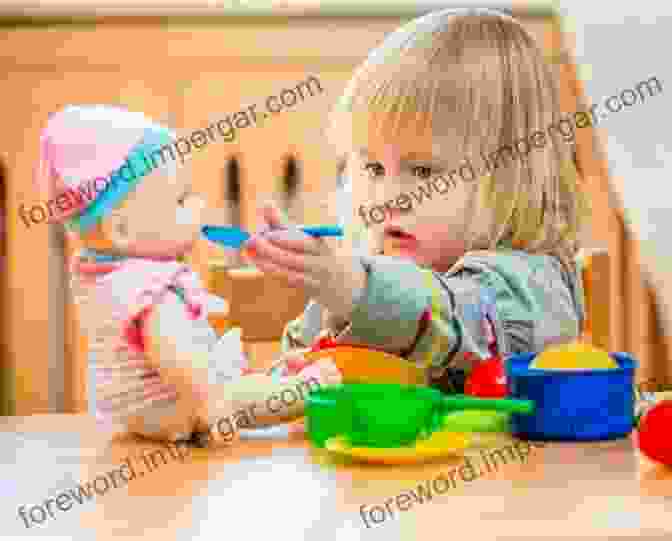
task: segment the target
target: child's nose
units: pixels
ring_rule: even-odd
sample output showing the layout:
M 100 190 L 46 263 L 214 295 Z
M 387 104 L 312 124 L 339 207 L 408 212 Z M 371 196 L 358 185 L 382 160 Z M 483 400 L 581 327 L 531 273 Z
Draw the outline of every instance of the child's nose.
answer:
M 385 173 L 388 178 L 398 178 L 401 174 L 401 162 L 397 159 L 392 158 L 390 159 L 386 159 L 383 164 L 384 170 L 385 168 Z
M 382 157 L 383 161 L 383 165 L 386 171 L 388 176 L 399 176 L 401 167 L 401 162 L 400 158 L 399 149 L 394 145 L 387 145 L 383 147 Z
M 392 220 L 396 217 L 400 216 L 406 212 L 405 210 L 400 208 L 394 200 L 391 204 L 386 205 L 387 220 Z

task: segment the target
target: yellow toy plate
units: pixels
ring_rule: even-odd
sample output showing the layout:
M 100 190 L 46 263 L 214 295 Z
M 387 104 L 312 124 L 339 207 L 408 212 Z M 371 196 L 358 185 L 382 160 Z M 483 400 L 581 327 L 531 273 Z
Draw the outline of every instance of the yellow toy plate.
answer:
M 459 433 L 440 431 L 435 433 L 428 439 L 417 442 L 414 446 L 394 448 L 382 448 L 352 447 L 345 438 L 340 436 L 328 439 L 325 444 L 326 449 L 333 453 L 346 456 L 364 462 L 390 465 L 409 464 L 419 463 L 441 457 L 453 455 L 462 455 L 462 451 L 470 445 L 470 439 L 466 433 Z
M 344 383 L 392 383 L 414 385 L 426 385 L 425 372 L 412 362 L 380 350 L 348 346 L 338 346 L 331 348 L 326 348 L 318 351 L 305 353 L 304 357 L 308 360 L 316 361 L 330 356 L 341 372 Z
M 565 345 L 550 347 L 537 356 L 534 361 L 530 364 L 530 368 L 534 369 L 559 370 L 579 370 L 610 369 L 619 368 L 618 363 L 605 351 L 583 343 L 573 343 Z

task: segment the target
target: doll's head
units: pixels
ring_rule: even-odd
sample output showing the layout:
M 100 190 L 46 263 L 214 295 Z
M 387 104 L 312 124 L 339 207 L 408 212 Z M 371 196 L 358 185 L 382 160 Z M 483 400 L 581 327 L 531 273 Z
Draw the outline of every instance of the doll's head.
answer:
M 329 136 L 346 165 L 346 175 L 352 183 L 353 219 L 365 226 L 375 249 L 384 247 L 386 254 L 398 255 L 439 270 L 446 270 L 468 250 L 506 248 L 555 254 L 566 260 L 574 256 L 586 208 L 573 160 L 573 128 L 562 122 L 556 76 L 528 32 L 514 18 L 484 9 L 441 10 L 417 19 L 395 31 L 359 66 L 332 115 Z
M 86 247 L 117 254 L 162 259 L 173 259 L 187 253 L 200 233 L 203 200 L 191 193 L 190 178 L 165 152 L 176 135 L 166 128 L 153 122 L 142 114 L 111 106 L 87 105 L 67 107 L 51 115 L 41 137 L 41 164 L 39 178 L 42 193 L 49 196 L 48 208 L 51 222 L 60 223 Z

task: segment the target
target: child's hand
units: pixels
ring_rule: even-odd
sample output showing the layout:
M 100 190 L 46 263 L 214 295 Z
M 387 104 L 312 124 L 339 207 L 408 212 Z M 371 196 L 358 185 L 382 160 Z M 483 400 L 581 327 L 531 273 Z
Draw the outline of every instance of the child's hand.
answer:
M 333 315 L 348 320 L 357 300 L 366 286 L 366 272 L 358 259 L 347 253 L 336 254 L 324 240 L 309 236 L 284 221 L 275 207 L 268 205 L 263 210 L 263 217 L 269 230 L 252 236 L 245 245 L 245 256 L 262 271 L 282 278 L 292 285 L 304 288 L 309 297 L 315 299 Z
M 293 349 L 283 354 L 277 359 L 266 373 L 269 375 L 276 375 L 280 377 L 284 377 L 298 374 L 305 367 L 313 362 L 304 358 L 303 354 L 308 352 L 310 348 L 303 348 L 301 349 Z
M 305 381 L 317 381 L 321 385 L 330 385 L 337 384 L 342 382 L 342 375 L 332 358 L 329 357 L 320 359 L 313 363 L 306 366 L 298 373 L 298 377 Z

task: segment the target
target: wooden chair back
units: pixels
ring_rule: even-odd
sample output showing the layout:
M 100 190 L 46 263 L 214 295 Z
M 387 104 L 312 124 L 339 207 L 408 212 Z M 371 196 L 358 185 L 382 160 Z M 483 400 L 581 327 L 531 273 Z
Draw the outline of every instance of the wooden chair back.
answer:
M 210 263 L 208 271 L 208 290 L 228 301 L 231 311 L 227 314 L 211 314 L 209 321 L 220 335 L 231 327 L 241 327 L 245 351 L 249 358 L 251 366 L 255 368 L 267 368 L 277 356 L 280 350 L 280 339 L 286 324 L 300 315 L 308 301 L 306 294 L 301 290 L 287 286 L 282 281 L 253 268 L 233 268 L 215 263 Z
M 585 320 L 581 339 L 607 351 L 612 351 L 611 329 L 612 307 L 611 285 L 612 285 L 609 253 L 605 250 L 599 249 L 581 253 L 577 259 L 581 270 L 584 288 L 585 310 Z

